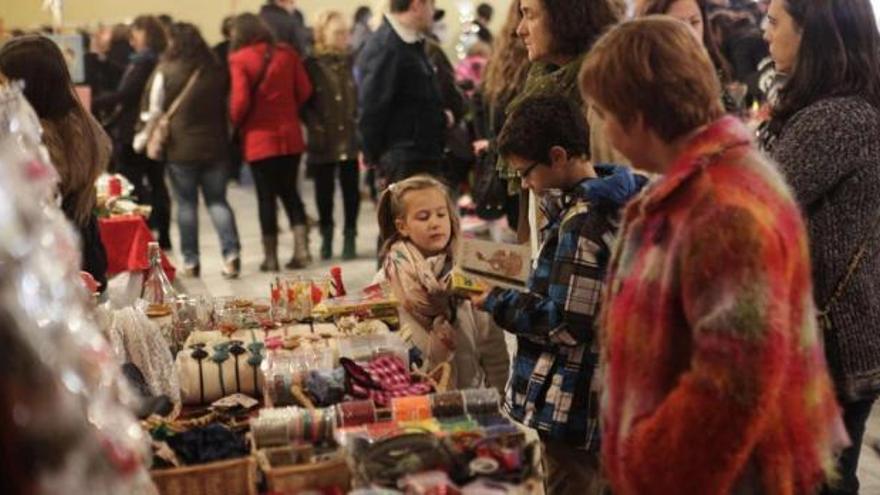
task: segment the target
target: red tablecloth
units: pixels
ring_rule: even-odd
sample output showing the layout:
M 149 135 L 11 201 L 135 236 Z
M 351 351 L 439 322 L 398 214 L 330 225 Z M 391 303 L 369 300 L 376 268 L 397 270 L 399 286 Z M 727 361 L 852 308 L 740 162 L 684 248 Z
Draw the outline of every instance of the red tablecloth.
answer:
M 156 241 L 143 217 L 136 214 L 99 219 L 99 227 L 101 238 L 107 254 L 108 270 L 108 275 L 113 275 L 123 272 L 131 272 L 149 270 L 149 262 L 147 248 L 149 242 Z M 174 281 L 175 268 L 162 252 L 162 265 L 170 281 Z

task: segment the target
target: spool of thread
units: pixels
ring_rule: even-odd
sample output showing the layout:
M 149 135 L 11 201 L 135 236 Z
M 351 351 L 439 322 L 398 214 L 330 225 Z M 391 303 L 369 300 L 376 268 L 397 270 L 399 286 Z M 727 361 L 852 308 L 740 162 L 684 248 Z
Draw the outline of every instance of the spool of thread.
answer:
M 450 391 L 448 392 L 438 393 L 431 396 L 432 412 L 434 417 L 441 418 L 451 418 L 465 415 L 465 403 L 463 395 L 460 391 Z
M 410 396 L 408 397 L 400 397 L 392 399 L 392 413 L 395 421 L 418 421 L 428 419 L 432 417 L 431 408 L 431 399 L 427 396 Z
M 294 442 L 304 442 L 312 444 L 328 444 L 334 441 L 334 426 L 336 415 L 334 408 L 329 408 L 312 410 L 295 407 L 263 409 L 259 416 L 251 421 L 251 427 L 257 448 L 288 445 Z
M 374 403 L 370 400 L 358 401 L 344 402 L 338 405 L 338 421 L 341 427 L 348 427 L 359 426 L 376 422 L 376 409 Z
M 487 388 L 483 389 L 470 389 L 462 392 L 465 402 L 465 407 L 468 414 L 476 416 L 489 415 L 495 415 L 499 414 L 499 403 L 500 397 L 498 391 L 493 388 Z
M 286 445 L 290 443 L 289 436 L 289 424 L 288 419 L 280 416 L 262 416 L 253 419 L 250 423 L 251 428 L 257 448 L 273 447 Z

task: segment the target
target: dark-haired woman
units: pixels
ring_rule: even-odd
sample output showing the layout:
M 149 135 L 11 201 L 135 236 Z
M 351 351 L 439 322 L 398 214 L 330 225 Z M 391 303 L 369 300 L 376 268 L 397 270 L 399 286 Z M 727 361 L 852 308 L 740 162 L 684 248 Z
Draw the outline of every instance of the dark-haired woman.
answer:
M 521 0 L 519 4 L 522 17 L 516 32 L 526 46 L 529 61 L 532 62 L 524 90 L 509 104 L 508 113 L 513 112 L 520 103 L 531 96 L 549 94 L 563 94 L 580 106 L 582 101 L 577 82 L 577 76 L 582 62 L 592 44 L 602 32 L 619 22 L 623 15 L 623 4 L 616 0 Z M 610 146 L 597 116 L 590 114 L 588 118 L 591 142 L 591 158 L 595 163 L 606 162 L 622 163 L 626 160 Z
M 235 19 L 232 30 L 231 53 L 229 60 L 231 83 L 230 112 L 232 124 L 240 131 L 244 157 L 251 167 L 257 191 L 260 226 L 263 239 L 264 260 L 260 267 L 261 271 L 277 271 L 279 267 L 277 255 L 278 237 L 277 210 L 276 200 L 280 199 L 294 232 L 294 254 L 284 268 L 293 269 L 305 267 L 310 261 L 305 210 L 296 185 L 301 155 L 306 150 L 299 117 L 300 108 L 312 95 L 312 87 L 301 59 L 295 50 L 284 44 L 276 43 L 269 29 L 258 16 L 243 13 Z
M 224 264 L 221 274 L 227 278 L 236 278 L 240 271 L 240 244 L 234 214 L 226 199 L 229 149 L 225 100 L 227 93 L 226 74 L 195 26 L 188 23 L 173 23 L 169 29 L 169 46 L 155 72 L 145 99 L 147 107 L 141 118 L 147 122 L 157 118 L 179 98 L 179 103 L 169 122 L 169 134 L 165 152 L 172 186 L 177 204 L 177 218 L 186 275 L 198 277 L 200 273 L 198 230 L 198 198 L 200 189 L 220 240 Z M 146 130 L 135 137 L 135 149 L 142 149 L 147 137 Z M 191 80 L 191 87 L 184 93 Z
M 722 84 L 722 101 L 726 111 L 737 111 L 737 103 L 727 90 L 727 84 L 732 82 L 732 68 L 721 52 L 710 28 L 705 0 L 643 0 L 639 7 L 639 15 L 652 15 L 656 14 L 667 15 L 683 22 L 689 26 L 695 36 L 702 44 L 710 56 L 717 73 Z
M 60 176 L 59 190 L 65 215 L 78 228 L 82 243 L 82 269 L 91 274 L 100 285 L 98 290 L 105 291 L 107 262 L 94 211 L 96 200 L 95 182 L 110 160 L 111 144 L 107 135 L 87 110 L 83 108 L 76 95 L 63 54 L 54 42 L 42 36 L 23 36 L 9 41 L 0 48 L 0 73 L 8 79 L 25 81 L 24 94 L 40 119 L 43 130 L 43 138 L 53 164 Z
M 130 43 L 134 51 L 116 91 L 104 94 L 93 101 L 93 110 L 97 113 L 109 113 L 113 115 L 109 124 L 113 138 L 118 171 L 132 183 L 137 201 L 151 205 L 150 226 L 158 232 L 158 241 L 163 250 L 170 250 L 170 198 L 164 178 L 165 172 L 164 164 L 152 160 L 133 149 L 133 140 L 141 106 L 141 99 L 148 81 L 158 62 L 159 57 L 166 47 L 166 35 L 161 23 L 154 16 L 139 16 L 132 22 Z
M 579 107 L 583 104 L 577 83 L 577 76 L 583 60 L 592 44 L 601 33 L 618 22 L 623 16 L 623 4 L 615 0 L 521 0 L 519 4 L 521 19 L 515 34 L 524 42 L 531 65 L 524 88 L 508 105 L 507 112 L 512 113 L 525 100 L 533 96 L 564 95 Z M 613 149 L 605 135 L 603 122 L 594 112 L 590 111 L 587 116 L 590 136 L 590 159 L 595 163 L 626 163 L 625 159 Z M 536 221 L 528 218 L 530 200 L 527 193 L 523 192 L 520 197 L 518 228 L 518 238 L 521 243 L 532 239 L 532 249 L 537 250 L 537 234 Z M 503 159 L 499 157 L 498 164 L 499 172 L 503 178 L 510 179 L 510 192 L 518 191 L 518 179 Z
M 876 218 L 880 217 L 880 42 L 870 0 L 771 0 L 765 34 L 777 70 L 788 76 L 761 136 L 762 144 L 779 164 L 793 190 L 808 221 L 815 297 L 824 328 L 825 350 L 852 444 L 839 459 L 840 483 L 833 489 L 827 489 L 827 493 L 858 493 L 859 484 L 856 474 L 864 426 L 880 390 L 880 237 Z
M 521 19 L 515 32 L 525 45 L 528 59 L 531 64 L 524 88 L 507 106 L 507 114 L 511 115 L 528 99 L 539 96 L 562 96 L 579 108 L 584 106 L 578 83 L 578 75 L 584 58 L 595 40 L 606 30 L 618 22 L 622 16 L 622 4 L 616 0 L 519 0 Z M 546 449 L 548 493 L 583 493 L 586 488 L 580 480 L 593 479 L 598 476 L 595 453 L 587 450 L 593 437 L 592 425 L 583 425 L 583 431 L 570 433 L 551 432 L 549 426 L 528 411 L 532 408 L 533 394 L 523 392 L 531 388 L 530 375 L 567 365 L 558 355 L 548 359 L 540 348 L 525 338 L 517 337 L 517 352 L 505 405 L 516 420 L 539 430 Z M 594 163 L 623 163 L 624 159 L 616 160 L 600 120 L 593 114 L 588 115 L 590 158 Z M 538 244 L 537 219 L 530 217 L 528 222 L 524 221 L 528 197 L 521 196 L 518 230 L 520 240 L 530 239 L 535 252 Z M 571 373 L 571 379 L 586 384 L 592 368 L 584 365 L 577 373 Z M 580 401 L 568 405 L 570 415 L 585 414 L 589 404 Z M 503 159 L 498 159 L 502 174 L 518 182 L 519 178 Z

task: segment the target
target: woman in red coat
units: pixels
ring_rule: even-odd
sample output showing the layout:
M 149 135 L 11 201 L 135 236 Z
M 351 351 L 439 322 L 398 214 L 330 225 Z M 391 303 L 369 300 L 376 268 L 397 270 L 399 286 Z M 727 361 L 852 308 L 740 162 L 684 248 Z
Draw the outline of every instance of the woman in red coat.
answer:
M 293 257 L 285 267 L 289 269 L 303 268 L 309 260 L 305 210 L 296 186 L 301 155 L 305 148 L 300 122 L 299 109 L 311 97 L 312 87 L 301 59 L 295 50 L 287 45 L 276 44 L 269 28 L 254 14 L 242 14 L 235 19 L 232 30 L 231 53 L 229 60 L 231 82 L 230 115 L 233 126 L 239 131 L 245 160 L 250 164 L 256 186 L 265 259 L 260 267 L 261 271 L 277 271 L 279 267 L 277 256 L 278 235 L 276 198 L 280 199 L 293 229 L 295 245 Z

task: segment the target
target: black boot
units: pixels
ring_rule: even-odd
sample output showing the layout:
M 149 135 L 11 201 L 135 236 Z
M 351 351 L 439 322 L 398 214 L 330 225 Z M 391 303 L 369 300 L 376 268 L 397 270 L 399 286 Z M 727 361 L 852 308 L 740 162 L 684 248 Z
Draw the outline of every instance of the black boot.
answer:
M 262 240 L 264 253 L 264 260 L 259 267 L 261 272 L 274 272 L 279 271 L 279 264 L 277 254 L 278 240 L 277 236 L 263 236 Z
M 333 253 L 332 245 L 333 243 L 333 226 L 322 226 L 321 229 L 322 242 L 321 245 L 321 260 L 327 260 L 333 257 Z
M 356 231 L 352 230 L 345 230 L 344 235 L 342 258 L 344 260 L 352 260 L 356 258 Z

